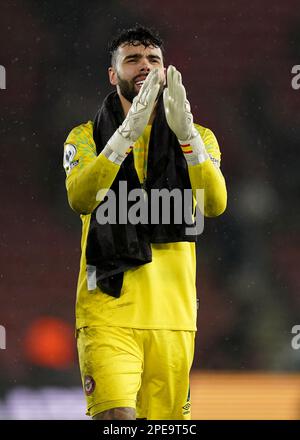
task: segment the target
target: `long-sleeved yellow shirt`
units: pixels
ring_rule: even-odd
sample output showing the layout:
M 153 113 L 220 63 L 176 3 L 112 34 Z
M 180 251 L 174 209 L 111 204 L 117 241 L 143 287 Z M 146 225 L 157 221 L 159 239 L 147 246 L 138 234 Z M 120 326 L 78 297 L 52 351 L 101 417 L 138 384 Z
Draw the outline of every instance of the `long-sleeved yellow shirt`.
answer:
M 101 153 L 97 156 L 96 148 L 93 138 L 93 125 L 90 121 L 74 128 L 66 139 L 65 146 L 64 164 L 67 174 L 66 185 L 70 206 L 81 215 L 82 224 L 81 255 L 80 268 L 77 289 L 76 312 L 76 328 L 87 326 L 98 326 L 105 325 L 147 329 L 196 330 L 197 303 L 196 298 L 196 259 L 194 242 L 184 242 L 157 244 L 152 244 L 152 262 L 143 265 L 125 272 L 120 298 L 115 298 L 102 292 L 99 288 L 88 290 L 87 283 L 85 250 L 90 221 L 90 215 L 100 202 L 95 199 L 99 189 L 109 189 L 117 174 L 120 166 L 110 161 Z M 218 216 L 225 210 L 227 198 L 225 180 L 219 168 L 220 160 L 220 150 L 216 139 L 211 130 L 195 124 L 202 138 L 210 158 L 203 163 L 188 167 L 193 194 L 197 189 L 204 189 L 204 215 L 210 217 Z M 151 126 L 147 125 L 142 136 L 135 142 L 133 150 L 135 166 L 141 183 L 145 177 Z

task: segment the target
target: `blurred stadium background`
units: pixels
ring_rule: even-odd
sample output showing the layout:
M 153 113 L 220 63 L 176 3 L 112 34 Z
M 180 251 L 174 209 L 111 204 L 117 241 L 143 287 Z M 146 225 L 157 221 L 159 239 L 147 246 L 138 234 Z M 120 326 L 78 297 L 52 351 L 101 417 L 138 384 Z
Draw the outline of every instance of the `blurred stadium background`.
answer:
M 0 160 L 1 186 L 0 324 L 6 328 L 6 350 L 0 350 L 0 419 L 51 419 L 86 418 L 84 398 L 81 390 L 74 335 L 74 304 L 80 253 L 80 219 L 68 206 L 64 184 L 65 175 L 62 166 L 63 141 L 74 126 L 93 118 L 103 98 L 109 91 L 107 42 L 118 30 L 138 22 L 156 28 L 165 41 L 167 65 L 172 63 L 181 71 L 196 122 L 213 129 L 223 152 L 222 168 L 228 184 L 228 209 L 222 217 L 206 220 L 204 233 L 198 244 L 198 295 L 200 303 L 196 352 L 191 380 L 194 419 L 300 419 L 300 351 L 292 348 L 292 327 L 300 323 L 300 242 L 299 193 L 300 90 L 291 88 L 292 67 L 300 63 L 300 10 L 297 0 L 208 1 L 150 0 L 146 2 L 121 1 L 28 1 L 6 1 L 1 5 L 0 24 L 0 64 L 6 68 L 6 90 L 0 90 L 1 140 Z

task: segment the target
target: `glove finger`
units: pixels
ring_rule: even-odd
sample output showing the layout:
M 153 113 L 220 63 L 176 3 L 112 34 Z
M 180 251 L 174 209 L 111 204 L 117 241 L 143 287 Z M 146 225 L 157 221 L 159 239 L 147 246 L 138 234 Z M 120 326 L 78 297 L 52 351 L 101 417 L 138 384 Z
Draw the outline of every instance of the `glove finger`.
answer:
M 185 103 L 185 108 L 187 112 L 191 113 L 191 107 L 189 102 L 186 98 Z
M 149 86 L 149 85 L 153 79 L 158 73 L 158 69 L 156 68 L 152 70 L 147 76 L 143 84 L 142 89 L 144 85 L 145 86 L 144 88 Z
M 138 96 L 140 96 L 140 98 L 143 94 L 144 96 L 144 92 L 146 89 L 147 91 L 149 87 L 151 87 L 153 80 L 156 76 L 158 72 L 158 71 L 157 67 L 156 69 L 153 69 L 147 76 L 140 90 L 139 91 Z
M 176 75 L 177 71 L 175 67 L 173 65 L 172 67 L 172 84 L 171 82 L 172 90 L 172 95 L 171 95 L 174 101 L 175 99 L 176 101 L 176 91 L 177 87 L 176 80 Z
M 174 87 L 173 80 L 174 66 L 170 65 L 168 68 L 167 73 L 167 84 L 169 92 L 169 96 L 172 98 L 174 98 Z
M 163 99 L 165 112 L 166 116 L 169 112 L 169 93 L 168 88 L 165 88 L 163 92 Z
M 133 99 L 137 98 L 137 100 L 141 100 L 139 99 L 144 95 L 144 91 L 147 90 L 148 85 L 150 80 L 151 80 L 151 76 L 153 75 L 151 71 L 146 78 L 140 89 L 138 95 Z
M 147 95 L 150 89 L 151 90 L 155 85 L 159 83 L 159 78 L 158 69 L 156 69 L 153 71 L 153 75 L 152 75 L 150 80 L 147 86 Z
M 179 103 L 177 103 L 181 106 L 183 106 L 185 105 L 186 97 L 186 93 L 185 89 L 183 85 L 179 85 L 178 90 L 178 99 Z
M 177 78 L 177 79 L 180 85 L 181 83 L 182 85 L 182 76 L 180 72 L 178 71 L 180 70 L 176 70 Z
M 159 83 L 159 74 L 158 69 L 155 69 L 149 85 L 149 88 L 151 88 L 155 85 Z
M 180 72 L 178 71 L 177 70 L 178 74 L 177 80 L 178 88 L 178 92 L 180 101 L 180 105 L 183 106 L 184 110 L 189 113 L 191 113 L 191 107 L 186 95 L 186 90 L 182 83 L 182 76 Z
M 148 96 L 149 92 L 153 88 L 155 84 L 157 84 L 159 80 L 158 73 L 158 69 L 153 69 L 155 70 L 151 71 L 147 78 L 148 79 L 150 75 L 152 75 L 151 76 L 146 85 L 143 89 L 140 98 L 140 102 L 145 105 L 147 105 L 148 100 Z M 145 83 L 142 85 L 144 86 L 146 82 L 145 80 Z
M 171 92 L 170 94 L 173 101 L 171 102 L 175 102 L 177 106 L 183 107 L 186 98 L 186 94 L 184 86 L 182 85 L 182 81 L 180 72 L 173 66 L 172 67 L 172 73 L 171 88 Z
M 147 97 L 146 99 L 148 104 L 150 98 L 153 94 L 154 96 L 154 102 L 157 96 L 157 86 L 159 89 L 159 76 L 157 68 L 156 71 L 152 78 L 147 91 Z
M 185 88 L 182 83 L 182 80 L 180 72 L 177 71 L 176 74 L 175 84 L 176 90 L 176 100 L 178 105 L 185 108 L 186 94 L 186 92 Z
M 155 84 L 152 88 L 153 89 L 149 90 L 147 98 L 147 106 L 149 110 L 149 118 L 153 109 L 155 101 L 157 97 L 159 89 L 160 88 L 159 84 Z

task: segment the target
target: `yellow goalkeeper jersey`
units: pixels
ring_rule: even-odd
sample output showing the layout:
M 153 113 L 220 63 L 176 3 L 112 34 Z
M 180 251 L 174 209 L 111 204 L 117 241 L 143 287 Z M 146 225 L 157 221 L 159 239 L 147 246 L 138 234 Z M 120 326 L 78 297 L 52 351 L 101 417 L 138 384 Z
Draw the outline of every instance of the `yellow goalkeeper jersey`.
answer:
M 74 210 L 81 213 L 82 229 L 80 268 L 77 287 L 76 312 L 76 328 L 87 326 L 99 326 L 103 325 L 147 329 L 196 330 L 197 303 L 196 296 L 196 255 L 194 242 L 183 242 L 160 244 L 152 244 L 152 262 L 124 272 L 123 284 L 120 298 L 115 298 L 102 292 L 98 287 L 93 291 L 87 289 L 86 261 L 85 252 L 91 214 L 99 202 L 94 205 L 87 201 L 94 189 L 109 188 L 120 166 L 115 164 L 101 154 L 97 157 L 96 146 L 93 139 L 93 123 L 89 121 L 74 128 L 66 139 L 65 147 L 64 165 L 67 173 L 66 184 L 69 202 Z M 226 197 L 226 188 L 224 191 L 224 179 L 220 171 L 216 169 L 220 162 L 220 150 L 216 139 L 211 130 L 195 124 L 203 140 L 210 157 L 204 164 L 188 167 L 192 188 L 201 188 L 204 173 L 212 174 L 212 185 L 216 185 L 216 191 L 223 192 L 219 197 Z M 133 148 L 134 162 L 140 181 L 144 181 L 147 171 L 147 159 L 151 125 L 147 125 L 142 136 L 138 139 Z

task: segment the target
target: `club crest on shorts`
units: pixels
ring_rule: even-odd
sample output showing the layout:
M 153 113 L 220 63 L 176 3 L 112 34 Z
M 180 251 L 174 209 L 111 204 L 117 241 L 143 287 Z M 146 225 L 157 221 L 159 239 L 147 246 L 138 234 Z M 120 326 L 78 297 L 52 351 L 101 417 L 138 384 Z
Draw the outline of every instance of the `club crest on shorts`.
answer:
M 84 387 L 86 395 L 88 395 L 88 396 L 93 393 L 94 389 L 95 389 L 96 383 L 92 376 L 86 375 L 84 379 Z

